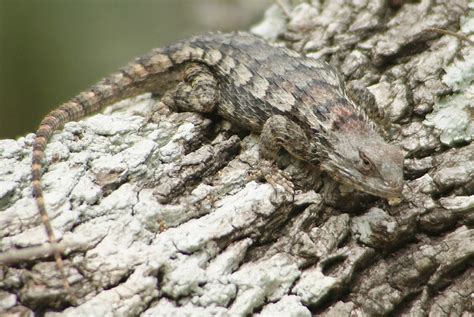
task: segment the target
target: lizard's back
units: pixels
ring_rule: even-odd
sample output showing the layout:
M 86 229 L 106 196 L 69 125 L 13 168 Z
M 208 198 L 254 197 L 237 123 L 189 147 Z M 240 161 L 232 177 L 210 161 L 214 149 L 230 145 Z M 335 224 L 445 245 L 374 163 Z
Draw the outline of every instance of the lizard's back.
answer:
M 332 66 L 312 58 L 308 58 L 286 48 L 273 46 L 253 35 L 246 33 L 212 33 L 195 37 L 187 41 L 178 43 L 163 49 L 163 53 L 173 56 L 176 52 L 181 52 L 182 46 L 191 49 L 202 49 L 203 54 L 202 58 L 196 58 L 196 62 L 203 62 L 209 67 L 219 83 L 220 100 L 217 106 L 217 112 L 228 120 L 253 131 L 260 131 L 266 120 L 271 116 L 277 114 L 282 114 L 290 117 L 296 122 L 303 125 L 308 125 L 308 129 L 321 129 L 320 125 L 328 120 L 328 115 L 336 104 L 351 108 L 344 93 L 344 83 Z M 214 54 L 213 59 L 206 55 Z

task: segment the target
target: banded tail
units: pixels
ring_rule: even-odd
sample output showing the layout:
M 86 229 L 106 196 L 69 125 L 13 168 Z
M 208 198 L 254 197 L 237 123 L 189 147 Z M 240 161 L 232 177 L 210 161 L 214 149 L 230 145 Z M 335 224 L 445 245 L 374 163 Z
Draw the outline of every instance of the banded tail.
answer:
M 215 37 L 219 37 L 219 34 L 196 37 L 187 41 L 180 42 L 162 49 L 154 49 L 148 54 L 138 58 L 116 73 L 112 74 L 51 112 L 42 120 L 38 129 L 33 143 L 32 164 L 31 168 L 32 174 L 32 190 L 40 216 L 48 237 L 49 242 L 54 248 L 58 243 L 49 219 L 45 204 L 41 182 L 41 178 L 43 167 L 43 160 L 46 146 L 53 133 L 68 122 L 78 120 L 99 111 L 115 102 L 149 92 L 161 94 L 175 85 L 182 80 L 183 64 L 191 61 L 200 62 L 211 66 L 218 62 L 222 56 L 217 49 L 212 48 L 212 43 L 216 43 Z M 70 286 L 67 280 L 61 255 L 56 247 L 53 252 L 57 266 L 63 279 L 65 288 L 71 296 Z

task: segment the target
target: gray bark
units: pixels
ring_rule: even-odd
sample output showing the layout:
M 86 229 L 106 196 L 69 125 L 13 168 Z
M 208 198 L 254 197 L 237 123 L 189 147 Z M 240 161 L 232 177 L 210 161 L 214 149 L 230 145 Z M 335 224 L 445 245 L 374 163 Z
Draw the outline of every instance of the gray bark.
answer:
M 341 70 L 356 98 L 365 86 L 375 96 L 376 106 L 370 109 L 392 142 L 401 145 L 406 152 L 404 200 L 396 205 L 340 186 L 290 160 L 285 171 L 294 178 L 295 190 L 279 185 L 271 185 L 252 177 L 258 158 L 258 135 L 237 133 L 225 122 L 212 121 L 195 113 L 169 113 L 159 105 L 159 101 L 147 95 L 119 103 L 101 114 L 67 125 L 51 140 L 46 152 L 47 169 L 43 177 L 47 207 L 55 229 L 66 249 L 64 256 L 69 281 L 79 300 L 74 307 L 67 302 L 60 275 L 52 257 L 42 252 L 14 264 L 0 266 L 0 312 L 15 315 L 39 313 L 50 315 L 141 315 L 146 316 L 217 315 L 304 316 L 401 315 L 466 316 L 473 314 L 474 198 L 474 74 L 474 45 L 455 37 L 425 30 L 435 28 L 470 34 L 474 31 L 474 13 L 465 0 L 404 2 L 396 8 L 397 1 L 338 1 L 286 2 L 291 13 L 288 21 L 276 4 L 268 10 L 263 22 L 252 30 L 274 42 L 276 35 L 285 45 L 330 62 Z M 0 251 L 36 246 L 47 240 L 36 210 L 29 185 L 32 134 L 16 140 L 0 140 Z M 148 124 L 144 118 L 156 106 L 161 109 Z M 308 189 L 307 184 L 325 184 Z

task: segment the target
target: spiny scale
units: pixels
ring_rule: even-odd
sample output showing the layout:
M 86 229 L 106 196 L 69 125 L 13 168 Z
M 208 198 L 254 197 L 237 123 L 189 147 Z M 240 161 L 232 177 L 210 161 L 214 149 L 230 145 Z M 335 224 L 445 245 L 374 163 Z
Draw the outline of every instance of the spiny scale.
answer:
M 345 153 L 338 150 L 338 130 L 343 134 L 348 131 L 360 138 L 373 137 L 373 126 L 363 111 L 346 97 L 342 80 L 336 71 L 326 63 L 302 56 L 288 49 L 272 46 L 253 35 L 242 33 L 221 34 L 215 33 L 195 37 L 161 49 L 157 49 L 137 59 L 118 72 L 106 78 L 53 111 L 44 118 L 37 132 L 33 147 L 32 176 L 33 193 L 50 242 L 56 245 L 56 239 L 48 218 L 40 181 L 45 147 L 53 132 L 69 121 L 76 120 L 100 110 L 114 102 L 148 92 L 164 95 L 162 100 L 178 100 L 182 107 L 188 95 L 193 101 L 180 109 L 196 111 L 214 111 L 233 123 L 254 132 L 261 132 L 260 153 L 264 158 L 276 155 L 275 150 L 281 146 L 297 158 L 314 163 L 334 160 L 333 164 L 327 164 L 326 170 L 340 180 L 354 185 L 358 188 L 382 196 L 389 196 L 375 184 L 373 189 L 366 185 L 367 180 L 358 180 L 359 175 L 354 176 L 346 171 L 355 169 L 353 159 L 345 160 Z M 69 289 L 59 252 L 55 252 L 56 263 L 65 281 L 65 287 Z M 387 177 L 398 178 L 385 180 L 399 186 L 399 168 Z M 198 90 L 190 91 L 192 85 L 180 84 L 183 77 L 190 82 L 194 80 Z M 400 165 L 399 154 L 393 151 L 389 154 L 398 157 L 392 161 L 394 165 Z M 381 147 L 388 146 L 381 141 Z M 200 70 L 204 75 L 199 75 Z

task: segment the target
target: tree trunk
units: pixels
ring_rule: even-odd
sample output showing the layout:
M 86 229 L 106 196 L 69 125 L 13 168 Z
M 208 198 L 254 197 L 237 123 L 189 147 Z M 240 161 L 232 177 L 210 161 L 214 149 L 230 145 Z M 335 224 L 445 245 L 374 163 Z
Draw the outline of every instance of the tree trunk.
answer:
M 283 155 L 283 166 L 295 188 L 268 183 L 254 176 L 258 158 L 258 136 L 240 131 L 225 122 L 192 113 L 171 113 L 148 94 L 113 106 L 106 113 L 66 125 L 48 144 L 43 181 L 48 212 L 57 235 L 61 237 L 68 279 L 77 300 L 71 305 L 50 252 L 37 252 L 28 259 L 0 267 L 0 313 L 16 315 L 57 311 L 65 315 L 177 315 L 213 315 L 310 316 L 399 315 L 466 316 L 473 314 L 474 272 L 472 265 L 474 253 L 474 129 L 474 45 L 458 33 L 474 32 L 474 7 L 467 0 L 369 1 L 340 1 L 282 2 L 289 14 L 287 18 L 276 4 L 269 8 L 263 21 L 251 31 L 328 62 L 340 69 L 354 98 L 363 103 L 382 126 L 385 136 L 406 151 L 404 201 L 393 203 L 339 186 L 323 174 Z M 0 140 L 0 251 L 35 246 L 47 241 L 31 194 L 30 173 L 32 134 L 18 140 Z M 153 108 L 158 108 L 151 122 L 144 120 Z M 374 95 L 376 103 L 371 104 L 365 87 Z

